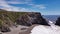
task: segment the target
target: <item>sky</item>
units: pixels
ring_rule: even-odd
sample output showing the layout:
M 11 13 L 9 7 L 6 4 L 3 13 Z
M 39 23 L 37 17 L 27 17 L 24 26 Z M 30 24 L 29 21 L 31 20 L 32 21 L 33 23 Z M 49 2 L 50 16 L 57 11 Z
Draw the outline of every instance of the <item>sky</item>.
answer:
M 8 10 L 9 11 L 13 11 L 26 12 L 39 12 L 43 15 L 60 15 L 60 0 L 0 0 L 0 9 Z

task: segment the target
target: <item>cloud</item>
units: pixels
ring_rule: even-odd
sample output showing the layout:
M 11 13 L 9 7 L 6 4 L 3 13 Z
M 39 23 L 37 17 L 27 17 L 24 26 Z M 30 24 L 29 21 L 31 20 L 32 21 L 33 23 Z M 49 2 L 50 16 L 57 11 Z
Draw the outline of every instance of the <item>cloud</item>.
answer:
M 32 2 L 32 0 L 11 0 L 9 1 L 8 2 L 8 3 L 13 4 L 27 4 Z
M 34 8 L 43 9 L 47 8 L 44 6 L 46 5 L 37 5 L 32 3 L 32 0 L 12 0 L 8 1 L 4 0 L 0 0 L 0 8 L 5 10 L 12 11 L 30 11 L 28 12 L 35 11 L 33 9 L 29 9 L 28 7 L 28 9 L 26 8 L 18 7 L 10 5 L 11 4 L 25 4 L 30 6 Z
M 14 4 L 23 4 L 25 3 L 19 2 L 13 1 L 15 2 L 10 1 L 10 2 L 7 3 Z
M 8 1 L 9 4 L 26 4 L 28 2 L 24 2 L 12 1 Z
M 7 8 L 3 7 L 2 9 L 9 11 L 13 11 L 22 12 L 31 12 L 31 10 L 24 8 L 13 7 Z
M 9 3 L 8 2 L 4 0 L 0 0 L 0 9 L 3 9 L 9 11 L 29 11 L 29 9 L 18 7 L 13 6 L 9 5 Z M 17 2 L 11 2 L 14 3 L 19 3 Z
M 35 8 L 42 9 L 46 9 L 46 6 L 43 4 L 35 5 L 37 4 L 27 4 L 30 5 Z
M 46 6 L 44 5 L 35 5 L 36 8 L 42 9 L 46 9 Z
M 10 5 L 4 0 L 0 0 L 0 6 L 2 6 L 1 9 L 4 9 L 9 11 L 13 9 L 14 8 L 16 7 Z

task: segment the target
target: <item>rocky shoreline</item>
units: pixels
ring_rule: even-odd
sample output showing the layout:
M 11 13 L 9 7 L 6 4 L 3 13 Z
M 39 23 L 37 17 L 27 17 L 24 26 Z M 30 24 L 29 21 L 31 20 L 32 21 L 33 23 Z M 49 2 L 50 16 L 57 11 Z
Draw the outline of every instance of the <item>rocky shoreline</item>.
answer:
M 2 34 L 28 34 L 28 33 L 31 33 L 31 31 L 33 29 L 33 27 L 38 25 L 50 26 L 50 24 L 48 23 L 49 20 L 48 21 L 41 15 L 41 13 L 38 12 L 9 12 L 4 10 L 0 10 L 0 32 L 2 32 Z M 56 21 L 55 25 L 57 25 L 60 26 L 60 17 Z M 17 25 L 19 25 L 18 27 Z M 22 32 L 20 32 L 21 30 Z M 22 25 L 20 26 L 20 25 Z M 25 30 L 25 29 L 27 29 Z M 36 25 L 35 24 L 36 24 Z M 25 28 L 24 28 L 25 27 Z M 13 31 L 12 30 L 13 30 Z M 23 31 L 22 30 L 23 30 Z M 20 33 L 19 32 L 20 32 Z M 26 33 L 27 32 L 27 33 Z

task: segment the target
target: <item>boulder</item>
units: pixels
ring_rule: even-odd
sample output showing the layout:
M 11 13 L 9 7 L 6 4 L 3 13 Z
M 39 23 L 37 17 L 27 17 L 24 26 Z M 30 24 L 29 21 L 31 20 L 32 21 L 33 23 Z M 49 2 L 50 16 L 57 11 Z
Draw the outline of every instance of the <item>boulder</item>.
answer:
M 58 17 L 58 19 L 56 21 L 55 25 L 56 25 L 60 26 L 60 17 Z
M 46 25 L 49 25 L 46 20 L 42 17 L 41 13 L 35 12 L 27 12 L 27 13 L 19 17 L 16 21 L 17 24 L 26 26 L 30 26 L 34 24 Z
M 11 31 L 9 27 L 5 26 L 1 26 L 3 27 L 0 27 L 1 32 L 10 32 Z
M 0 32 L 0 34 L 2 34 L 2 32 Z

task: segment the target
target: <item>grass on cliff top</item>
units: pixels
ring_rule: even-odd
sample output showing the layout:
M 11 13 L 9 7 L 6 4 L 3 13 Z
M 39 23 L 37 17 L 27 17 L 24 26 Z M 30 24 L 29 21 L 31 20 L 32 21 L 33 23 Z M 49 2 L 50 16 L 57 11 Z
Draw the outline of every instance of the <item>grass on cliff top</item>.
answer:
M 3 17 L 8 17 L 9 18 L 13 21 L 14 21 L 20 16 L 26 13 L 24 12 L 10 12 L 4 11 L 0 11 L 0 15 L 4 15 L 2 14 L 8 15 Z M 1 18 L 3 18 L 2 16 Z
M 26 14 L 24 13 L 26 12 L 11 12 L 3 10 L 0 10 L 0 25 L 2 25 L 2 21 L 3 23 L 5 19 L 9 18 L 9 20 L 10 20 L 14 23 L 16 19 L 22 15 Z M 6 15 L 7 15 L 7 16 L 6 17 Z

